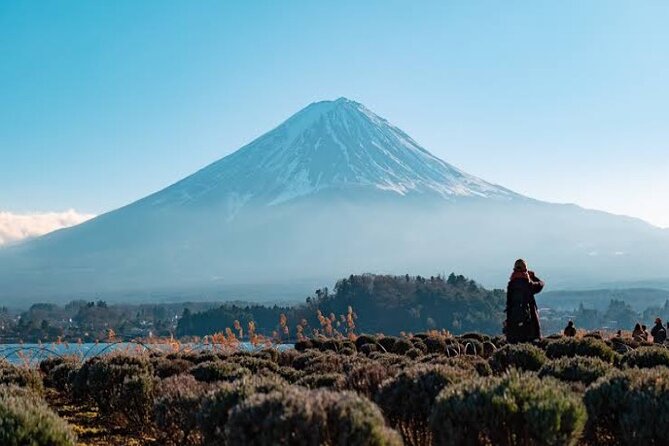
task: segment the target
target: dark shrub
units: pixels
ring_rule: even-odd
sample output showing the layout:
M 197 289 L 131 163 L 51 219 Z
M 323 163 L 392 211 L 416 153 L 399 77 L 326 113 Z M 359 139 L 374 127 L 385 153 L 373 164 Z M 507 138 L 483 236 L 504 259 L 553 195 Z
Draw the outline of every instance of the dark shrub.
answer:
M 380 363 L 372 362 L 373 363 L 359 365 L 353 368 L 346 376 L 345 387 L 373 400 L 381 385 L 390 375 L 389 370 Z
M 428 336 L 424 341 L 425 346 L 426 345 L 427 349 L 427 353 L 444 353 L 446 348 L 446 344 L 445 340 L 441 337 L 437 336 Z
M 554 359 L 562 357 L 569 357 L 580 356 L 595 357 L 612 364 L 616 359 L 617 355 L 608 345 L 599 339 L 591 338 L 584 338 L 580 339 L 574 338 L 562 338 L 562 339 L 548 343 L 546 347 L 546 354 L 549 358 Z
M 54 356 L 42 360 L 39 364 L 39 369 L 44 375 L 48 375 L 54 368 L 62 364 L 67 363 L 72 363 L 79 364 L 82 362 L 78 356 Z
M 369 358 L 380 363 L 385 367 L 392 373 L 397 372 L 400 370 L 413 364 L 411 360 L 405 356 L 389 353 L 376 353 Z
M 423 339 L 416 337 L 412 337 L 414 338 L 410 338 L 410 340 L 413 346 L 413 348 L 417 349 L 423 354 L 427 353 L 428 350 L 426 345 Z
M 295 350 L 299 352 L 305 351 L 309 349 L 313 349 L 313 342 L 309 339 L 304 339 L 296 342 L 294 346 Z
M 365 355 L 369 356 L 373 353 L 379 351 L 379 346 L 376 344 L 365 344 L 358 348 L 359 352 Z
M 305 375 L 305 372 L 298 370 L 296 370 L 290 367 L 280 367 L 276 374 L 287 381 L 289 383 L 294 383 Z
M 622 356 L 621 365 L 627 367 L 650 368 L 658 366 L 669 366 L 669 350 L 662 347 L 640 347 L 637 349 L 626 353 Z
M 571 358 L 562 358 L 548 362 L 539 370 L 539 377 L 550 376 L 568 382 L 581 382 L 587 386 L 608 373 L 613 370 L 612 366 L 598 358 L 582 357 L 578 357 Z
M 489 362 L 482 358 L 477 356 L 468 356 L 447 357 L 443 356 L 434 359 L 431 363 L 447 365 L 476 373 L 481 376 L 489 376 L 493 374 L 493 372 Z
M 318 351 L 314 350 L 310 350 L 300 354 L 293 359 L 292 366 L 293 367 L 298 370 L 303 370 L 311 363 L 324 355 L 324 354 Z
M 40 396 L 43 392 L 43 383 L 40 374 L 37 370 L 10 365 L 8 365 L 0 368 L 0 385 L 14 386 L 27 388 L 36 394 Z
M 378 339 L 378 343 L 381 347 L 380 350 L 384 352 L 392 352 L 393 349 L 396 342 L 397 342 L 398 338 L 393 336 L 384 336 L 386 337 L 381 337 Z
M 402 355 L 406 354 L 406 352 L 413 348 L 414 348 L 413 345 L 410 340 L 406 339 L 398 339 L 395 343 L 393 347 L 392 353 Z
M 293 361 L 301 354 L 295 349 L 289 349 L 291 350 L 286 350 L 279 352 L 276 362 L 281 367 L 285 367 L 287 366 L 292 367 L 293 365 Z
M 229 361 L 231 364 L 246 368 L 255 374 L 259 373 L 266 370 L 269 371 L 274 372 L 278 371 L 279 367 L 277 363 L 270 360 L 257 357 L 245 357 L 241 358 L 237 358 L 233 361 Z
M 75 393 L 84 393 L 94 401 L 100 410 L 100 414 L 105 417 L 115 417 L 123 419 L 129 428 L 136 428 L 141 429 L 146 427 L 146 422 L 149 418 L 153 403 L 153 378 L 150 366 L 145 357 L 119 354 L 88 360 L 79 371 L 74 381 Z
M 311 389 L 322 388 L 328 388 L 334 390 L 340 390 L 345 388 L 346 376 L 340 373 L 313 373 L 305 376 L 296 381 L 295 384 L 301 386 Z
M 358 351 L 360 351 L 360 350 L 363 345 L 370 344 L 374 345 L 377 343 L 377 339 L 375 336 L 367 335 L 364 334 L 359 336 L 355 339 L 355 345 Z
M 460 341 L 461 349 L 461 354 L 470 355 L 483 355 L 483 343 L 475 339 L 469 339 L 465 338 Z
M 669 412 L 669 369 L 662 366 L 650 369 L 630 369 L 611 373 L 597 381 L 587 389 L 584 398 L 589 417 L 587 437 L 591 444 L 617 444 L 621 445 L 640 444 L 666 444 L 669 437 L 669 424 L 666 419 Z
M 70 391 L 72 383 L 81 367 L 80 363 L 76 362 L 63 362 L 49 371 L 48 375 L 45 376 L 44 381 L 47 386 L 62 392 Z
M 436 400 L 431 418 L 431 425 L 436 445 L 485 445 L 492 444 L 505 446 L 518 445 L 566 445 L 575 444 L 583 428 L 586 418 L 586 411 L 579 397 L 558 381 L 550 378 L 540 379 L 534 374 L 513 371 L 500 377 L 479 378 L 462 382 L 444 389 Z
M 76 442 L 76 437 L 65 421 L 61 419 L 53 412 L 35 395 L 29 389 L 22 389 L 15 386 L 2 386 L 0 388 L 0 444 L 4 446 L 74 446 Z
M 191 369 L 190 373 L 194 376 L 196 380 L 209 383 L 219 381 L 226 381 L 230 382 L 245 376 L 250 375 L 251 372 L 247 369 L 237 365 L 219 361 L 211 361 L 198 364 Z
M 468 332 L 470 333 L 465 333 L 459 336 L 460 340 L 472 339 L 482 343 L 491 339 L 487 336 L 480 333 L 472 332 Z
M 344 364 L 345 358 L 340 355 L 332 353 L 327 353 L 308 359 L 304 366 L 304 370 L 307 374 L 318 373 L 340 373 L 344 371 Z
M 154 421 L 158 438 L 162 445 L 199 445 L 201 440 L 197 426 L 197 417 L 203 397 L 207 390 L 208 386 L 195 380 L 191 375 L 184 374 L 170 377 L 160 382 L 157 387 L 154 405 Z
M 269 360 L 275 363 L 278 363 L 279 359 L 279 355 L 280 355 L 278 350 L 274 348 L 266 348 L 256 353 L 255 356 L 261 359 Z
M 542 350 L 530 344 L 509 344 L 496 351 L 490 359 L 490 365 L 495 373 L 501 373 L 511 368 L 515 368 L 528 371 L 538 371 L 547 361 L 546 356 Z
M 412 348 L 405 353 L 405 357 L 406 356 L 411 359 L 414 360 L 422 356 L 423 356 L 423 352 L 417 348 Z
M 442 365 L 419 365 L 404 370 L 395 377 L 384 382 L 379 390 L 375 400 L 392 426 L 398 429 L 407 444 L 413 445 L 420 444 L 429 444 L 430 433 L 428 427 L 428 419 L 431 412 L 434 400 L 441 390 L 448 386 L 467 378 L 470 374 L 464 370 Z
M 282 444 L 299 445 L 318 445 L 322 444 L 359 446 L 368 445 L 400 445 L 401 441 L 396 433 L 386 427 L 382 416 L 376 407 L 367 400 L 351 393 L 338 393 L 326 391 L 309 391 L 296 388 L 288 388 L 283 391 L 262 395 L 253 395 L 233 409 L 230 414 L 230 420 L 226 427 L 227 444 L 245 444 L 263 446 Z M 258 424 L 258 420 L 263 420 L 262 426 Z
M 206 394 L 202 401 L 197 417 L 198 425 L 203 436 L 205 446 L 222 446 L 226 445 L 224 433 L 230 410 L 235 406 L 250 396 L 257 393 L 266 393 L 285 388 L 287 384 L 281 379 L 265 377 L 255 377 L 251 378 L 245 377 L 233 383 L 224 383 Z M 256 420 L 258 426 L 263 425 Z
M 192 366 L 192 362 L 180 358 L 171 360 L 163 357 L 159 357 L 157 358 L 152 358 L 151 361 L 155 376 L 163 379 L 188 372 Z

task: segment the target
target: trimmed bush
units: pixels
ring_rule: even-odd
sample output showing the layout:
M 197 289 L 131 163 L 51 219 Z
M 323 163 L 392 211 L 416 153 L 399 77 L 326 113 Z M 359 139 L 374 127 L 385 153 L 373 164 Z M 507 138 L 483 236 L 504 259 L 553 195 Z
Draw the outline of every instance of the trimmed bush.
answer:
M 539 379 L 535 374 L 514 371 L 499 377 L 479 378 L 467 381 L 445 388 L 436 400 L 431 418 L 431 426 L 436 445 L 485 445 L 492 444 L 504 446 L 519 445 L 572 445 L 577 441 L 586 421 L 586 411 L 579 397 L 571 392 L 567 386 L 551 378 Z
M 595 357 L 609 363 L 614 363 L 618 355 L 604 342 L 595 338 L 563 338 L 559 340 L 550 342 L 546 345 L 546 355 L 551 359 L 556 359 L 562 357 L 571 357 L 578 356 Z
M 197 381 L 210 383 L 212 382 L 223 381 L 232 382 L 244 376 L 250 375 L 252 373 L 247 369 L 234 364 L 218 361 L 210 361 L 208 362 L 200 363 L 192 368 L 190 371 Z
M 638 444 L 666 444 L 669 434 L 669 425 L 667 418 L 669 411 L 669 369 L 662 366 L 650 369 L 630 369 L 623 371 L 617 371 L 602 378 L 590 386 L 585 393 L 584 400 L 588 413 L 589 419 L 587 431 L 587 438 L 591 444 L 615 444 L 621 445 Z
M 14 386 L 27 388 L 36 394 L 41 395 L 44 389 L 42 379 L 39 372 L 37 370 L 10 365 L 8 365 L 0 368 L 0 385 Z
M 538 371 L 547 361 L 546 356 L 542 350 L 530 344 L 522 344 L 509 344 L 497 350 L 490 359 L 490 364 L 494 372 L 499 374 L 512 368 L 528 371 Z
M 202 400 L 200 409 L 197 415 L 197 422 L 204 439 L 204 443 L 208 446 L 226 446 L 224 432 L 225 426 L 228 420 L 229 413 L 232 408 L 250 396 L 257 393 L 266 393 L 282 389 L 287 386 L 286 382 L 276 377 L 245 377 L 233 383 L 223 383 L 206 394 Z
M 379 391 L 375 400 L 392 426 L 396 428 L 402 435 L 405 442 L 410 445 L 430 444 L 430 433 L 428 427 L 428 419 L 432 410 L 433 402 L 441 390 L 448 386 L 465 379 L 470 375 L 467 371 L 460 369 L 442 365 L 418 365 L 400 372 L 397 376 L 384 382 Z
M 192 366 L 191 362 L 185 359 L 177 358 L 173 359 L 169 359 L 162 357 L 152 358 L 151 361 L 155 376 L 163 379 L 180 374 L 187 373 Z
M 201 441 L 199 432 L 197 428 L 197 417 L 203 397 L 209 386 L 199 382 L 191 375 L 184 374 L 170 377 L 160 382 L 157 388 L 153 411 L 157 435 L 161 443 L 167 445 L 198 445 Z
M 392 336 L 384 336 L 386 337 L 381 337 L 378 339 L 378 343 L 381 347 L 380 351 L 387 352 L 392 352 L 393 349 L 395 344 L 398 340 L 399 338 Z
M 309 389 L 326 388 L 334 390 L 340 390 L 345 388 L 346 376 L 340 373 L 329 373 L 321 374 L 315 373 L 304 376 L 297 381 L 296 380 L 295 385 L 305 387 Z
M 126 427 L 130 428 L 143 429 L 147 427 L 153 405 L 153 377 L 151 368 L 147 359 L 143 356 L 135 355 L 114 354 L 100 358 L 93 358 L 85 363 L 79 371 L 74 381 L 75 393 L 86 395 L 94 401 L 100 410 L 101 416 L 109 418 L 114 417 L 125 421 Z
M 542 367 L 539 372 L 539 377 L 550 376 L 568 382 L 580 382 L 587 386 L 613 370 L 612 366 L 598 358 L 582 357 L 575 357 L 573 358 L 562 358 L 555 360 L 551 360 Z
M 64 362 L 52 368 L 47 376 L 43 379 L 46 386 L 53 388 L 61 392 L 67 392 L 71 390 L 72 383 L 81 367 L 80 363 L 68 362 Z
M 622 357 L 620 362 L 623 366 L 627 367 L 650 368 L 658 366 L 669 366 L 669 350 L 662 347 L 657 347 L 639 347 L 638 349 L 625 353 Z
M 392 353 L 402 355 L 406 354 L 406 353 L 414 347 L 411 341 L 407 339 L 398 339 L 393 346 L 393 348 Z
M 76 437 L 65 421 L 61 419 L 30 391 L 13 386 L 4 386 L 0 387 L 0 443 L 4 446 L 74 446 L 76 442 Z
M 359 365 L 353 368 L 346 376 L 345 387 L 349 390 L 355 391 L 359 394 L 371 399 L 375 397 L 383 382 L 391 376 L 388 369 L 381 364 L 373 361 L 372 363 Z
M 385 426 L 383 417 L 377 407 L 367 400 L 352 393 L 345 392 L 341 393 L 326 391 L 308 391 L 295 388 L 288 388 L 281 392 L 275 392 L 264 395 L 254 395 L 231 410 L 229 422 L 226 427 L 226 436 L 228 444 L 242 444 L 265 446 L 281 444 L 300 445 L 318 445 L 322 444 L 359 446 L 386 445 L 401 445 L 401 439 L 396 433 Z

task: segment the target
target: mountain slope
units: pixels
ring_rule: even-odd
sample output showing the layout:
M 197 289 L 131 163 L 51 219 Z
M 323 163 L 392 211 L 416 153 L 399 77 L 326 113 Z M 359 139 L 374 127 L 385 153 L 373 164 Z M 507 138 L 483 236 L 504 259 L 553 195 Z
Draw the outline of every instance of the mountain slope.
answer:
M 530 199 L 466 173 L 431 155 L 403 132 L 354 101 L 342 99 L 311 104 L 273 130 L 230 155 L 171 186 L 134 203 L 80 225 L 16 246 L 0 250 L 0 299 L 61 299 L 107 295 L 129 300 L 143 293 L 159 292 L 174 298 L 203 289 L 216 298 L 234 289 L 234 297 L 247 299 L 276 296 L 277 285 L 295 284 L 300 295 L 340 277 L 359 272 L 430 274 L 454 271 L 478 278 L 487 286 L 504 286 L 510 263 L 518 257 L 526 257 L 553 286 L 600 286 L 616 282 L 666 279 L 664 266 L 669 260 L 669 234 L 639 220 Z
M 275 205 L 312 194 L 330 190 L 359 192 L 363 189 L 392 192 L 401 195 L 436 195 L 446 199 L 461 197 L 479 197 L 508 199 L 519 198 L 517 194 L 468 174 L 433 156 L 402 131 L 356 102 L 341 98 L 335 101 L 325 101 L 312 104 L 297 113 L 281 125 L 241 149 L 178 183 L 148 198 L 145 204 L 152 206 L 220 203 L 232 213 L 247 204 Z

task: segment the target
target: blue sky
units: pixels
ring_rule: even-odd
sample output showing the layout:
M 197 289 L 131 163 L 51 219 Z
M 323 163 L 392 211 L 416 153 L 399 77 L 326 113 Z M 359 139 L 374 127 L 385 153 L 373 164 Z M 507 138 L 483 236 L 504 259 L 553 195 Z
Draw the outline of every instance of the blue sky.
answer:
M 533 197 L 641 217 L 660 226 L 669 226 L 669 6 L 667 1 L 365 1 L 137 1 L 133 0 L 48 2 L 3 0 L 0 6 L 0 210 L 15 213 L 73 210 L 97 214 L 126 204 L 168 185 L 244 145 L 311 102 L 345 96 L 360 102 L 406 131 L 430 151 L 466 171 Z

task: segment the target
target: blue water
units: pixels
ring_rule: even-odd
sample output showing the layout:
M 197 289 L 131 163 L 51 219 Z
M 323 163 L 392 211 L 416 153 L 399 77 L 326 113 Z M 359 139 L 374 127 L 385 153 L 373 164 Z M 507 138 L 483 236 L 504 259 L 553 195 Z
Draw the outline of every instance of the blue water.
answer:
M 84 360 L 95 356 L 118 351 L 134 352 L 151 351 L 170 353 L 176 351 L 170 344 L 143 344 L 127 342 L 116 343 L 50 344 L 0 344 L 0 358 L 15 364 L 25 364 L 34 365 L 47 358 L 57 356 L 75 355 Z M 210 344 L 179 344 L 179 351 L 205 351 L 209 350 L 226 351 L 226 348 L 218 345 L 214 346 Z M 256 351 L 265 348 L 264 346 L 255 346 L 247 342 L 239 344 L 237 350 L 250 351 Z M 279 344 L 272 347 L 281 351 L 293 348 L 294 344 Z

